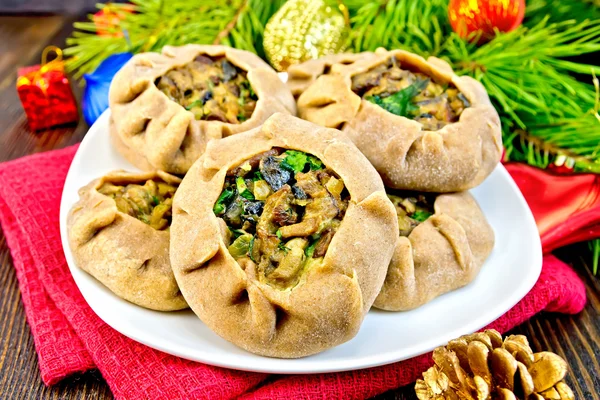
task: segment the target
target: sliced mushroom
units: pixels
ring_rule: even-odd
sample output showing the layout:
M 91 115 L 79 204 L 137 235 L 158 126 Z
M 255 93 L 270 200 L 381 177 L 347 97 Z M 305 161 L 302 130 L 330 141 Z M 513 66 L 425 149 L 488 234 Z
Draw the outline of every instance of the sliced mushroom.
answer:
M 304 265 L 305 256 L 304 251 L 308 244 L 307 240 L 303 238 L 295 238 L 286 243 L 287 250 L 284 250 L 285 255 L 282 260 L 274 271 L 268 275 L 269 280 L 281 281 L 285 283 L 296 277 Z

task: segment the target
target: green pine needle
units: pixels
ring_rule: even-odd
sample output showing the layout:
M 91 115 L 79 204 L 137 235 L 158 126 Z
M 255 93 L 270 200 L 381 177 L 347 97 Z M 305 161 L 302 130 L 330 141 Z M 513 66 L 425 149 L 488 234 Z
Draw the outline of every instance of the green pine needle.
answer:
M 588 246 L 592 252 L 592 261 L 593 263 L 592 268 L 592 272 L 595 276 L 597 274 L 600 257 L 600 239 L 595 239 L 588 242 Z
M 100 36 L 96 34 L 97 27 L 94 22 L 82 22 L 73 24 L 77 31 L 67 41 L 68 46 L 63 53 L 70 57 L 66 64 L 68 71 L 75 71 L 75 77 L 79 78 L 85 73 L 93 71 L 100 62 L 111 54 L 128 51 L 134 52 L 159 51 L 165 45 L 181 45 L 190 43 L 203 44 L 213 44 L 221 32 L 226 34 L 218 43 L 251 51 L 263 56 L 262 37 L 264 26 L 270 17 L 282 4 L 283 0 L 270 1 L 252 0 L 205 1 L 197 0 L 132 0 L 130 4 L 120 4 L 112 3 L 107 7 L 124 16 L 119 24 L 107 30 L 121 35 L 117 37 L 109 36 Z M 228 24 L 235 19 L 235 25 L 228 30 Z M 101 9 L 106 6 L 101 4 L 97 6 Z

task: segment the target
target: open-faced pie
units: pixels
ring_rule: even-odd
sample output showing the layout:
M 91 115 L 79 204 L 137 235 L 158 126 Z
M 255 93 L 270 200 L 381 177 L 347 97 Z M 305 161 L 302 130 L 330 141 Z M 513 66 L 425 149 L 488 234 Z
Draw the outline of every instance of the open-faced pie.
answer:
M 275 71 L 257 56 L 249 52 L 222 46 L 187 45 L 179 47 L 165 46 L 161 53 L 144 53 L 135 55 L 114 77 L 110 90 L 110 103 L 111 113 L 110 130 L 113 143 L 119 152 L 137 167 L 148 170 L 158 169 L 183 175 L 202 153 L 208 141 L 248 130 L 261 125 L 272 113 L 281 112 L 295 115 L 296 109 L 294 99 L 286 85 L 279 79 Z
M 478 185 L 487 177 L 500 160 L 502 147 L 499 117 L 482 85 L 470 77 L 456 75 L 445 61 L 432 57 L 427 60 L 414 54 L 401 50 L 389 51 L 378 49 L 375 56 L 358 60 L 350 65 L 334 64 L 329 74 L 320 76 L 297 100 L 299 117 L 324 126 L 339 128 L 346 133 L 380 173 L 386 185 L 393 188 L 437 192 L 462 191 Z
M 330 72 L 332 65 L 337 64 L 349 65 L 360 59 L 365 58 L 372 57 L 376 54 L 372 52 L 364 52 L 362 53 L 343 53 L 326 55 L 316 59 L 312 59 L 299 64 L 294 64 L 289 67 L 287 71 L 288 75 L 287 84 L 296 99 L 320 76 Z
M 388 196 L 396 208 L 399 226 L 399 239 L 382 289 L 374 304 L 378 308 L 394 311 L 409 310 L 420 306 L 443 294 L 464 286 L 474 279 L 494 246 L 494 233 L 474 198 L 467 192 L 439 195 L 423 193 L 388 190 Z
M 170 224 L 173 198 L 181 179 L 166 173 L 160 172 L 131 173 L 122 171 L 114 171 L 94 181 L 79 190 L 80 199 L 72 208 L 68 217 L 68 231 L 70 246 L 77 266 L 90 274 L 121 298 L 150 309 L 166 311 L 188 308 L 180 292 L 172 272 L 169 257 Z
M 313 354 L 347 341 L 354 336 L 381 287 L 398 237 L 397 217 L 393 206 L 386 196 L 381 178 L 367 160 L 345 135 L 336 130 L 324 128 L 288 115 L 276 114 L 268 119 L 261 128 L 209 143 L 205 154 L 194 164 L 185 177 L 175 198 L 171 246 L 171 259 L 175 276 L 188 303 L 201 320 L 220 336 L 249 351 L 266 356 L 290 358 Z

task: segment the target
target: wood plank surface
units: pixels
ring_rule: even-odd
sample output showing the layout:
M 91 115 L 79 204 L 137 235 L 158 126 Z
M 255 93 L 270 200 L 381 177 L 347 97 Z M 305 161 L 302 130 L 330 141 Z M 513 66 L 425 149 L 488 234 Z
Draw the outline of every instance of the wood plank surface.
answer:
M 78 123 L 37 132 L 30 131 L 15 89 L 17 67 L 39 63 L 42 50 L 50 44 L 63 47 L 65 38 L 70 34 L 75 17 L 54 16 L 34 17 L 0 17 L 0 161 L 10 160 L 29 154 L 63 147 L 80 142 L 88 128 L 83 120 Z M 50 388 L 44 386 L 39 376 L 36 353 L 21 301 L 12 261 L 3 235 L 0 229 L 0 399 L 113 399 L 110 390 L 98 371 L 92 371 L 69 378 Z M 571 370 L 567 377 L 568 384 L 573 388 L 577 399 L 600 399 L 600 303 L 600 281 L 598 277 L 593 277 L 586 265 L 588 254 L 583 245 L 576 245 L 560 251 L 559 256 L 574 266 L 586 284 L 588 295 L 588 304 L 581 314 L 574 316 L 546 313 L 541 314 L 510 332 L 527 335 L 534 351 L 551 350 L 564 357 L 569 363 Z M 377 396 L 377 400 L 396 399 L 416 399 L 412 385 Z M 75 95 L 80 98 L 81 88 L 73 83 Z

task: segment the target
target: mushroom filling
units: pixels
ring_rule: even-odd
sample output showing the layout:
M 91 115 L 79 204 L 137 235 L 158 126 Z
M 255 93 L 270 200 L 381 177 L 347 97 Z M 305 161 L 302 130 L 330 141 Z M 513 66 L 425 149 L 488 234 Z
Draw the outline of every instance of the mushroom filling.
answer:
M 388 190 L 387 195 L 395 207 L 397 214 L 400 236 L 407 236 L 411 233 L 413 229 L 433 215 L 434 211 L 433 207 L 435 199 L 435 195 L 411 192 L 397 191 L 392 191 Z
M 470 103 L 464 95 L 453 85 L 435 82 L 432 78 L 420 72 L 414 72 L 400 68 L 401 64 L 395 57 L 391 57 L 388 61 L 368 71 L 352 76 L 352 90 L 358 95 L 391 113 L 418 121 L 423 125 L 424 129 L 433 131 L 438 130 L 450 123 L 456 122 L 465 108 L 470 107 Z
M 171 223 L 173 197 L 176 191 L 176 187 L 163 181 L 149 179 L 143 185 L 131 183 L 125 185 L 115 184 L 108 182 L 103 183 L 98 192 L 115 200 L 118 211 L 131 216 L 149 225 L 156 230 L 163 230 L 168 229 Z
M 204 55 L 199 55 L 191 62 L 183 66 L 170 70 L 164 75 L 156 79 L 155 86 L 170 99 L 176 102 L 194 114 L 196 120 L 219 121 L 234 124 L 239 124 L 250 118 L 255 108 L 258 98 L 247 78 L 246 72 L 230 63 L 224 56 L 215 58 Z
M 253 268 L 258 279 L 280 289 L 288 288 L 297 284 L 303 272 L 313 263 L 322 260 L 346 212 L 350 196 L 341 178 L 328 168 L 315 156 L 299 151 L 274 148 L 251 158 L 232 170 L 228 171 L 223 190 L 214 206 L 214 213 L 225 221 L 231 233 L 228 250 L 244 269 Z

